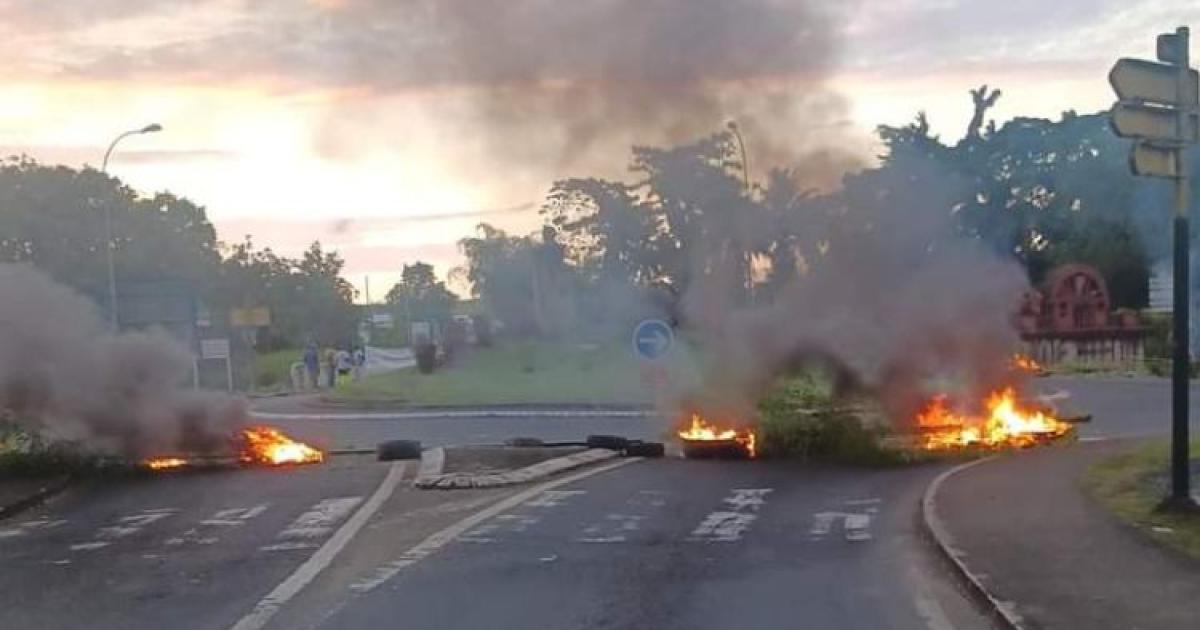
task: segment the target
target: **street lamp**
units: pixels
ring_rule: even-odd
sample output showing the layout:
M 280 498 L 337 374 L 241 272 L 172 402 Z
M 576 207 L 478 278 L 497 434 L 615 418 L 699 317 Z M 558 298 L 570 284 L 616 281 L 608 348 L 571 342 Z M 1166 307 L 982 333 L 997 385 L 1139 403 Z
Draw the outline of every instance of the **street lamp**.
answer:
M 118 332 L 119 325 L 114 256 L 114 238 L 112 226 L 112 203 L 105 203 L 105 225 L 106 259 L 108 281 L 110 326 L 113 333 Z M 101 172 L 107 175 L 107 164 L 112 153 L 119 141 L 127 136 L 157 132 L 163 130 L 161 125 L 154 123 L 139 129 L 132 130 L 121 133 L 110 143 L 103 158 Z

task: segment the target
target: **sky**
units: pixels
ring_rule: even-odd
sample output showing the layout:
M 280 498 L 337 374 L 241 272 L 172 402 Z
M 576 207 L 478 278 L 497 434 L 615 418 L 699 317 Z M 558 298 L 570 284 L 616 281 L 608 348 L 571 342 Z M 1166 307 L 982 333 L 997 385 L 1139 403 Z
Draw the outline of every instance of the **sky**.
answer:
M 42 162 L 98 166 L 109 141 L 122 131 L 158 122 L 164 131 L 125 139 L 110 160 L 109 171 L 144 194 L 167 189 L 203 205 L 225 243 L 252 237 L 255 244 L 293 255 L 315 240 L 340 252 L 361 299 L 381 299 L 407 262 L 430 261 L 441 276 L 463 262 L 455 245 L 482 220 L 519 234 L 536 230 L 541 200 L 555 179 L 573 176 L 625 177 L 632 144 L 667 145 L 717 131 L 733 119 L 744 134 L 752 176 L 761 179 L 768 167 L 802 165 L 826 178 L 848 165 L 869 163 L 877 149 L 871 132 L 877 124 L 902 124 L 926 110 L 934 131 L 950 142 L 961 137 L 972 110 L 968 90 L 985 83 L 1004 92 L 989 114 L 999 123 L 1018 115 L 1057 118 L 1065 109 L 1094 112 L 1112 105 L 1107 70 L 1119 56 L 1153 57 L 1154 35 L 1182 25 L 1200 25 L 1200 4 L 1190 0 L 1152 2 L 1007 0 L 427 0 L 0 0 L 0 155 L 26 154 Z

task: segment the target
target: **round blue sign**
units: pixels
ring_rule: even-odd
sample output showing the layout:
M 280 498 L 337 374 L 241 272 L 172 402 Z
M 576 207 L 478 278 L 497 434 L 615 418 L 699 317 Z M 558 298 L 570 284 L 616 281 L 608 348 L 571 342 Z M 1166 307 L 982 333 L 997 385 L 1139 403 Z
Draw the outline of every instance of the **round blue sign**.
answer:
M 659 359 L 666 355 L 673 343 L 673 331 L 667 323 L 658 319 L 650 319 L 641 321 L 634 329 L 632 343 L 635 354 L 642 359 L 653 360 Z

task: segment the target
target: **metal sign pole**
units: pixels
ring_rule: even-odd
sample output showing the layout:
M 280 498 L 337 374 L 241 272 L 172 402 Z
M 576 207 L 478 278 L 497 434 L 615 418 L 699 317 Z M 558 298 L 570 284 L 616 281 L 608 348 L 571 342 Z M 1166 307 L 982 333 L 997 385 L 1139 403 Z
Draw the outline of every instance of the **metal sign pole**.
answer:
M 1189 69 L 1189 32 L 1185 26 L 1176 30 L 1175 49 L 1176 53 L 1178 102 L 1182 103 L 1177 111 L 1176 133 L 1181 142 L 1175 151 L 1176 176 L 1174 180 L 1175 196 L 1174 231 L 1174 298 L 1173 313 L 1174 337 L 1172 383 L 1172 438 L 1171 457 L 1172 501 L 1190 502 L 1189 429 L 1189 394 L 1190 376 L 1189 333 L 1189 181 L 1186 156 L 1188 145 L 1184 139 L 1189 117 L 1193 114 L 1192 108 L 1182 104 L 1187 102 L 1186 94 Z

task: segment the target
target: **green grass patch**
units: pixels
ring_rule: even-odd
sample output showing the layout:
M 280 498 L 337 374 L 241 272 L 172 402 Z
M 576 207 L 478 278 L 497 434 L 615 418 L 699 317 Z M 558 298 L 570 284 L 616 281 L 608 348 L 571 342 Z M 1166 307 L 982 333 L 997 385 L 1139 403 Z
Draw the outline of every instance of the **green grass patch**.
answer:
M 259 353 L 256 358 L 254 391 L 259 392 L 285 391 L 291 389 L 290 372 L 291 365 L 301 359 L 302 351 L 298 349 L 286 349 L 265 353 Z
M 360 382 L 349 384 L 326 396 L 336 402 L 449 405 L 522 404 L 644 404 L 652 402 L 651 392 L 643 382 L 640 367 L 629 348 L 622 344 L 597 345 L 524 341 L 506 341 L 487 348 L 475 348 L 454 366 L 440 367 L 433 374 L 421 374 L 414 369 L 406 369 L 367 378 Z
M 1154 539 L 1200 559 L 1200 515 L 1185 515 L 1162 513 L 1155 510 L 1167 493 L 1169 453 L 1166 443 L 1156 443 L 1139 449 L 1104 459 L 1090 466 L 1083 479 L 1084 487 L 1116 516 Z M 1193 452 L 1200 447 L 1200 441 L 1192 445 Z
M 904 450 L 888 447 L 883 444 L 888 429 L 880 425 L 863 421 L 860 407 L 846 401 L 834 401 L 829 381 L 814 373 L 780 380 L 759 405 L 761 446 L 760 451 L 764 457 L 786 458 L 866 465 L 889 466 L 913 461 L 913 455 Z

